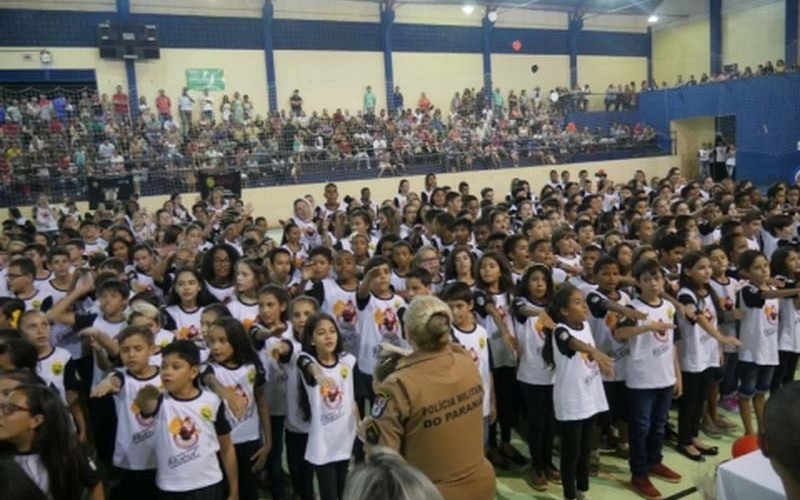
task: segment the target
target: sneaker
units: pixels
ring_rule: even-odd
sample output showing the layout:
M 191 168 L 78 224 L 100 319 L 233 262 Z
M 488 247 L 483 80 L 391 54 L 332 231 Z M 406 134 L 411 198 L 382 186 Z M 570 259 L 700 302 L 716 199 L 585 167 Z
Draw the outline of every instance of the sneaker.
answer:
M 509 443 L 503 443 L 499 449 L 500 453 L 508 459 L 515 463 L 519 465 L 523 465 L 528 461 L 525 457 Z
M 552 466 L 548 466 L 545 470 L 545 475 L 547 479 L 551 482 L 555 484 L 561 484 L 561 477 L 560 473 L 556 468 Z
M 719 406 L 728 411 L 734 413 L 739 413 L 738 399 L 732 396 L 726 396 L 721 399 Z
M 738 430 L 738 425 L 732 422 L 724 417 L 720 415 L 714 422 L 715 424 L 721 431 L 726 432 L 734 431 Z
M 663 497 L 659 491 L 651 482 L 648 477 L 634 477 L 631 478 L 631 484 L 636 493 L 649 500 L 661 500 Z
M 678 483 L 682 480 L 682 476 L 668 467 L 662 463 L 657 463 L 659 464 L 652 465 L 650 469 L 650 474 L 663 480 L 670 483 Z
M 577 500 L 591 500 L 591 497 L 588 496 L 588 492 L 589 491 L 585 492 L 578 490 L 577 493 Z
M 545 471 L 531 469 L 530 474 L 530 481 L 533 488 L 538 491 L 547 491 L 549 484 L 546 475 Z

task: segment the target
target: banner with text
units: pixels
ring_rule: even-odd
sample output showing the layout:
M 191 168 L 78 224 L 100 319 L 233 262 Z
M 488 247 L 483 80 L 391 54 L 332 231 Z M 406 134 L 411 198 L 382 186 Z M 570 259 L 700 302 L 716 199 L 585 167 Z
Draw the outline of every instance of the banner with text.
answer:
M 190 90 L 201 91 L 207 89 L 211 91 L 221 91 L 225 90 L 225 84 L 224 73 L 222 69 L 186 69 L 186 85 Z

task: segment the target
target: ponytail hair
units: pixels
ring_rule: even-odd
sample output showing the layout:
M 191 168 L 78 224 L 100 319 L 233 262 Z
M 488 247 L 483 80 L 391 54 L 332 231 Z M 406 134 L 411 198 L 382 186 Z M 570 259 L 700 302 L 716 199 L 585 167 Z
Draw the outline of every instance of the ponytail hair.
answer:
M 564 323 L 566 320 L 562 310 L 568 307 L 570 297 L 579 290 L 574 286 L 570 284 L 561 284 L 553 294 L 548 307 L 546 311 L 554 323 Z M 555 366 L 553 351 L 554 347 L 553 340 L 554 329 L 544 328 L 545 339 L 545 343 L 542 350 L 542 357 L 546 365 L 552 370 Z

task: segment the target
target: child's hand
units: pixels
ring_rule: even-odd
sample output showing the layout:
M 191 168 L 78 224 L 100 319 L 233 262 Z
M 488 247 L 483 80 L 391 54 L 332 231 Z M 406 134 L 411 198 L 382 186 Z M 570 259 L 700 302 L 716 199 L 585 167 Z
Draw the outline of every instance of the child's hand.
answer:
M 673 388 L 673 398 L 679 398 L 683 393 L 683 388 L 682 381 L 680 377 L 678 377 L 675 384 Z
M 245 416 L 247 409 L 247 400 L 238 394 L 231 388 L 226 387 L 224 391 L 223 397 L 232 413 L 236 419 L 240 420 Z
M 551 330 L 555 330 L 556 324 L 547 312 L 543 311 L 539 315 L 539 320 L 544 328 Z
M 669 323 L 659 322 L 652 322 L 647 325 L 649 329 L 654 332 L 666 332 L 673 329 L 674 325 Z
M 100 341 L 100 336 L 105 334 L 94 328 L 87 328 L 80 331 L 79 335 L 88 342 L 93 351 L 102 351 L 103 347 Z
M 100 398 L 105 396 L 109 394 L 119 392 L 112 383 L 110 378 L 106 378 L 93 387 L 90 393 L 90 398 Z
M 314 270 L 314 263 L 309 261 L 305 261 L 302 266 L 302 281 L 306 281 L 310 280 L 313 276 Z
M 623 315 L 633 320 L 638 321 L 643 321 L 647 319 L 648 315 L 644 312 L 629 308 L 625 308 Z
M 723 336 L 719 343 L 721 343 L 730 347 L 737 347 L 742 345 L 741 341 L 737 338 L 735 337 L 731 337 Z
M 378 277 L 381 272 L 381 271 L 380 267 L 374 267 L 367 272 L 364 277 L 364 281 L 369 281 L 373 280 Z
M 607 377 L 612 378 L 614 377 L 614 359 L 604 353 L 597 351 L 591 355 L 597 363 L 601 373 Z
M 323 397 L 327 397 L 330 392 L 338 390 L 335 381 L 329 377 L 323 376 L 318 379 L 318 383 L 320 387 L 320 392 Z
M 257 450 L 250 458 L 252 463 L 251 470 L 254 474 L 255 473 L 263 469 L 265 465 L 270 449 L 270 446 L 264 445 Z

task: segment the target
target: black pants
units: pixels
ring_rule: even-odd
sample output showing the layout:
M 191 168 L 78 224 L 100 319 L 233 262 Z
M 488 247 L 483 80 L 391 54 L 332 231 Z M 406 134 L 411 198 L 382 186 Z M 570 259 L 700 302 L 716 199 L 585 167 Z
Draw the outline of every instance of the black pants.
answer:
M 239 443 L 234 445 L 237 460 L 239 495 L 240 500 L 258 500 L 259 497 L 257 475 L 251 469 L 253 463 L 250 458 L 261 446 L 260 440 Z
M 687 446 L 692 444 L 694 438 L 698 437 L 699 433 L 699 429 L 703 411 L 703 405 L 707 397 L 712 378 L 712 369 L 709 368 L 701 372 L 697 373 L 682 372 L 683 393 L 679 401 L 678 416 L 678 441 L 679 445 Z
M 117 485 L 110 491 L 109 500 L 141 500 L 152 499 L 156 497 L 158 491 L 155 482 L 156 470 L 131 470 L 115 468 L 115 474 L 119 479 Z
M 775 391 L 784 385 L 791 383 L 794 379 L 798 363 L 798 353 L 780 350 L 779 353 L 779 365 L 774 373 L 771 386 L 771 391 Z
M 492 372 L 497 410 L 497 418 L 496 423 L 490 426 L 488 444 L 489 448 L 496 448 L 498 445 L 496 431 L 499 423 L 501 437 L 501 443 L 510 443 L 512 427 L 514 422 L 515 408 L 514 400 L 515 388 L 517 384 L 515 370 L 513 367 L 497 367 L 492 369 Z
M 157 495 L 158 500 L 225 500 L 227 495 L 227 490 L 224 481 L 213 485 L 189 491 L 181 492 L 170 492 L 159 490 Z
M 268 455 L 266 466 L 268 476 L 270 483 L 270 487 L 272 498 L 278 499 L 282 499 L 286 498 L 285 491 L 284 476 L 282 466 L 283 442 L 282 438 L 283 436 L 284 416 L 271 415 L 271 424 L 272 447 Z
M 356 402 L 360 414 L 359 419 L 368 414 L 366 408 L 366 403 L 369 402 L 371 406 L 374 401 L 375 394 L 372 386 L 373 380 L 373 376 L 364 373 L 357 369 L 355 371 L 354 386 L 354 390 Z M 363 463 L 365 459 L 364 446 L 362 441 L 356 437 L 353 448 L 353 455 L 357 463 Z
M 589 491 L 589 470 L 592 436 L 596 419 L 594 416 L 587 419 L 574 421 L 559 421 L 561 433 L 561 452 L 560 469 L 562 481 L 562 486 L 564 497 L 571 500 L 577 498 L 577 490 L 584 492 Z
M 555 421 L 553 405 L 553 385 L 535 385 L 520 383 L 522 394 L 527 408 L 528 430 L 528 444 L 533 470 L 542 471 L 552 466 L 552 452 L 555 429 Z
M 313 466 L 304 459 L 308 438 L 308 434 L 304 433 L 295 433 L 287 430 L 285 434 L 286 442 L 286 452 L 289 471 L 291 478 L 294 495 L 300 498 L 300 500 L 314 500 L 313 485 Z
M 89 422 L 91 431 L 98 460 L 103 464 L 110 466 L 113 456 L 115 444 L 117 423 L 116 412 L 113 399 L 110 395 L 100 398 L 92 398 L 88 400 L 87 404 L 89 412 Z
M 314 466 L 319 488 L 320 500 L 338 500 L 342 499 L 345 486 L 345 482 L 348 470 L 348 461 L 340 461 L 322 465 L 316 465 Z
M 599 423 L 604 429 L 619 422 L 628 423 L 630 420 L 630 412 L 629 391 L 624 381 L 608 381 L 603 383 L 606 396 L 609 406 L 609 411 L 598 416 Z

